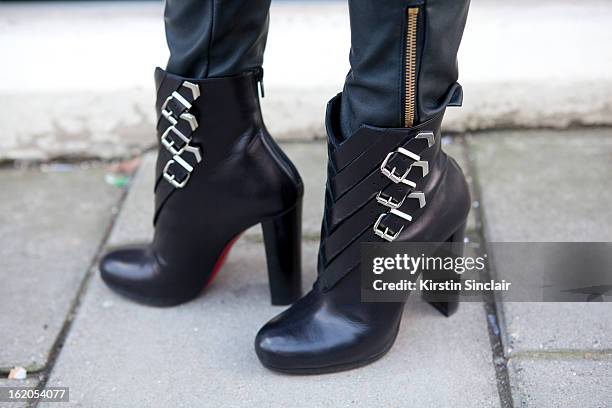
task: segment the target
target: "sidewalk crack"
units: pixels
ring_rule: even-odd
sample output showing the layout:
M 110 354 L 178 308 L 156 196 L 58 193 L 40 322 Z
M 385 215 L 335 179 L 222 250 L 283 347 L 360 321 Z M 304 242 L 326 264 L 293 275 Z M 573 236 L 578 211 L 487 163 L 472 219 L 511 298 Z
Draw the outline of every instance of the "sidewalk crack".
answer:
M 500 404 L 501 408 L 511 408 L 514 406 L 508 370 L 508 359 L 504 354 L 501 326 L 499 322 L 503 320 L 502 311 L 492 299 L 484 302 L 484 310 L 486 315 L 488 331 L 492 355 L 492 361 L 495 371 Z M 480 203 L 478 207 L 472 206 L 472 210 L 476 221 L 476 226 L 475 230 L 469 233 L 474 240 L 481 243 L 477 252 L 483 253 L 487 253 L 487 242 L 485 232 L 485 222 L 483 214 L 482 205 L 480 183 L 474 162 L 475 158 L 470 153 L 465 134 L 457 138 L 462 148 L 462 153 L 467 164 L 467 172 L 472 180 L 472 201 Z M 491 265 L 485 268 L 486 279 L 491 279 L 490 271 Z

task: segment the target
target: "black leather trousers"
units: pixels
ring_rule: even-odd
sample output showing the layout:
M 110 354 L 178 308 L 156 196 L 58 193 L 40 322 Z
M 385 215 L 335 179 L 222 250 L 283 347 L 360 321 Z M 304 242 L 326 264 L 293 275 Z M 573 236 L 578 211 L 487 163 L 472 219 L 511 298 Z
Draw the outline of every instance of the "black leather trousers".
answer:
M 231 76 L 261 66 L 268 33 L 270 0 L 166 0 L 164 16 L 167 40 L 170 51 L 170 58 L 166 69 L 171 73 L 190 78 L 201 78 Z
M 470 0 L 349 0 L 351 32 L 350 70 L 345 80 L 341 106 L 342 135 L 351 135 L 362 123 L 384 127 L 405 127 L 405 96 L 406 54 L 410 45 L 407 39 L 407 9 L 418 6 L 421 11 L 416 49 L 417 67 L 415 125 L 434 116 L 447 106 L 461 104 L 461 87 L 456 83 L 458 74 L 456 57 L 466 20 Z M 169 72 L 183 76 L 201 78 L 233 75 L 262 65 L 268 29 L 270 0 L 167 0 L 165 14 L 166 35 L 171 55 L 167 68 Z

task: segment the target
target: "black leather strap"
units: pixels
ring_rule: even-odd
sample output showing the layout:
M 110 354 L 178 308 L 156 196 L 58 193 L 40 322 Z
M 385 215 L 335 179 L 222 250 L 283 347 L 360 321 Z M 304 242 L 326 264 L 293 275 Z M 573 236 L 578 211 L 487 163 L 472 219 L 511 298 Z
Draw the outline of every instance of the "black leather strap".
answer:
M 158 115 L 157 129 L 160 143 L 163 148 L 159 151 L 157 177 L 155 185 L 156 205 L 154 220 L 154 225 L 161 210 L 167 201 L 177 188 L 183 188 L 189 180 L 191 174 L 202 159 L 202 151 L 199 145 L 192 143 L 193 134 L 199 126 L 197 118 L 192 108 L 202 92 L 201 86 L 194 81 L 184 80 L 180 78 L 165 76 L 161 82 L 157 99 Z
M 336 199 L 340 197 L 350 189 L 354 187 L 357 183 L 380 166 L 380 157 L 385 155 L 396 147 L 399 142 L 396 138 L 392 137 L 385 138 L 378 135 L 377 140 L 365 151 L 364 151 L 346 167 L 338 173 L 332 175 L 329 180 L 332 196 Z M 365 131 L 363 127 L 359 132 Z M 371 135 L 372 139 L 376 136 Z M 366 133 L 374 133 L 369 131 Z
M 380 166 L 388 151 L 381 153 L 374 161 L 375 166 L 368 175 L 356 184 L 342 196 L 336 199 L 334 205 L 330 210 L 331 220 L 334 226 L 341 222 L 360 208 L 369 200 L 376 196 L 377 192 L 384 189 L 393 184 L 390 179 L 380 172 Z M 411 151 L 413 150 L 422 154 L 427 148 L 427 142 L 422 139 L 411 139 L 401 146 Z M 420 179 L 420 173 L 415 171 L 408 174 L 407 179 L 414 183 Z M 404 187 L 406 184 L 395 185 L 394 189 L 399 196 L 403 193 L 407 194 Z M 406 169 L 410 165 L 404 162 L 397 164 Z
M 338 204 L 342 202 L 344 212 L 350 209 L 350 203 L 359 203 L 359 199 L 367 195 L 366 205 L 351 213 L 344 223 L 333 223 L 331 231 L 327 236 L 322 247 L 327 262 L 329 262 L 356 237 L 360 235 L 367 229 L 371 227 L 381 212 L 381 205 L 384 210 L 385 205 L 377 201 L 378 192 L 384 191 L 388 197 L 395 197 L 396 203 L 402 203 L 401 208 L 405 213 L 408 209 L 408 202 L 406 198 L 414 188 L 404 183 L 394 183 L 386 176 L 381 173 L 380 170 L 373 173 L 343 197 L 333 206 L 331 220 L 337 219 L 339 215 L 337 211 Z M 415 185 L 424 177 L 420 171 L 410 171 L 406 179 Z M 420 155 L 429 147 L 420 140 L 412 139 L 404 144 L 405 148 L 424 144 L 421 148 Z M 412 214 L 418 208 L 410 208 L 408 213 Z M 409 163 L 402 164 L 410 167 Z
M 332 132 L 329 136 L 335 143 L 330 143 L 326 208 L 322 229 L 322 239 L 319 256 L 320 280 L 324 290 L 329 290 L 342 278 L 359 266 L 360 254 L 360 242 L 383 241 L 374 231 L 373 226 L 380 217 L 386 228 L 395 232 L 402 230 L 411 219 L 416 219 L 423 210 L 421 206 L 426 203 L 424 194 L 420 190 L 427 182 L 430 163 L 434 162 L 440 150 L 440 136 L 439 132 L 442 114 L 425 123 L 411 129 L 388 129 L 363 126 L 345 142 L 337 143 Z M 393 176 L 382 174 L 381 164 L 387 159 L 385 169 Z M 390 213 L 394 204 L 400 212 Z M 333 106 L 328 106 L 328 116 L 332 113 Z M 434 137 L 425 137 L 432 131 Z M 380 193 L 381 200 L 376 200 Z
M 371 133 L 367 127 L 363 127 L 351 137 L 344 141 L 340 147 L 333 149 L 331 160 L 334 163 L 336 171 L 340 171 L 352 162 L 362 152 L 367 150 L 371 145 L 377 141 L 377 138 L 371 137 Z
M 249 143 L 248 139 L 241 136 L 254 125 L 260 126 L 260 116 L 253 114 L 259 110 L 256 88 L 256 80 L 253 72 L 248 72 L 232 77 L 197 79 L 183 78 L 159 69 L 155 73 L 158 92 L 156 105 L 158 117 L 157 134 L 159 144 L 155 186 L 155 210 L 154 223 L 157 222 L 166 205 L 178 191 L 188 190 L 202 177 L 206 177 L 236 149 L 235 143 Z M 174 111 L 171 115 L 165 115 L 161 112 L 165 102 L 173 92 L 177 92 L 191 104 L 191 109 L 182 112 L 176 120 Z M 161 142 L 161 137 L 172 126 L 190 141 L 183 146 L 184 139 L 172 130 L 166 135 L 170 142 L 174 141 L 174 146 L 181 160 L 177 160 L 175 153 L 169 151 Z M 189 168 L 193 169 L 186 184 L 181 189 L 172 184 L 164 176 L 164 169 L 170 172 L 178 184 L 184 181 Z M 188 98 L 189 87 L 184 87 L 185 81 L 197 85 L 201 95 L 194 100 Z M 192 148 L 199 149 L 201 163 L 192 152 Z M 196 121 L 198 125 L 194 131 L 193 126 Z M 184 114 L 194 115 L 191 119 Z M 206 166 L 206 171 L 201 167 Z

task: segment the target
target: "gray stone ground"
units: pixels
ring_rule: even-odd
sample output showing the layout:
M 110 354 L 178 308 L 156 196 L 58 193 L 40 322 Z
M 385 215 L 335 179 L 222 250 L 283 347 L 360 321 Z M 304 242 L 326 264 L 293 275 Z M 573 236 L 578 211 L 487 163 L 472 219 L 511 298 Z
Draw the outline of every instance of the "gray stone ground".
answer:
M 16 312 L 1 314 L 2 366 L 28 365 L 30 386 L 70 386 L 71 405 L 87 407 L 110 406 L 338 406 L 605 407 L 612 401 L 611 313 L 608 304 L 499 304 L 497 311 L 480 303 L 464 303 L 456 316 L 446 320 L 415 296 L 407 304 L 398 341 L 388 355 L 369 367 L 338 374 L 304 377 L 277 375 L 260 366 L 253 351 L 253 338 L 259 327 L 283 308 L 270 306 L 263 247 L 259 227 L 253 228 L 238 242 L 214 284 L 199 299 L 175 308 L 159 309 L 135 305 L 110 292 L 101 281 L 94 265 L 100 248 L 147 240 L 151 235 L 153 153 L 143 158 L 123 202 L 121 189 L 103 184 L 104 167 L 46 166 L 47 171 L 1 169 L 0 180 L 11 198 L 2 202 L 1 240 L 5 262 L 1 271 L 2 309 Z M 515 240 L 603 240 L 610 235 L 610 211 L 606 208 L 612 150 L 611 130 L 579 130 L 566 132 L 534 131 L 471 135 L 444 139 L 445 150 L 457 158 L 474 184 L 474 208 L 470 223 L 471 239 L 482 240 L 481 230 L 489 242 Z M 315 260 L 320 219 L 325 147 L 321 142 L 295 142 L 282 144 L 306 181 L 304 247 L 304 289 L 309 288 L 315 276 Z M 576 158 L 581 158 L 587 178 L 574 173 Z M 565 195 L 561 179 L 571 185 L 576 196 Z M 594 189 L 603 195 L 600 200 L 586 199 Z M 561 226 L 558 217 L 568 213 L 575 214 Z M 105 232 L 113 226 L 108 240 Z
M 105 169 L 101 167 L 89 168 L 70 166 L 64 169 L 0 170 L 0 183 L 3 191 L 0 203 L 0 275 L 2 283 L 0 287 L 0 355 L 0 372 L 7 372 L 13 365 L 20 365 L 32 370 L 40 370 L 44 368 L 69 311 L 86 271 L 94 258 L 107 231 L 122 192 L 104 183 Z
M 119 397 L 138 388 L 155 391 L 143 400 L 145 405 L 197 406 L 205 401 L 206 406 L 244 406 L 345 406 L 395 406 L 409 396 L 412 403 L 422 406 L 498 406 L 498 398 L 484 310 L 480 303 L 467 304 L 455 319 L 445 319 L 417 298 L 408 306 L 402 323 L 404 328 L 393 351 L 379 363 L 357 371 L 321 377 L 294 377 L 274 374 L 260 366 L 253 351 L 253 338 L 258 328 L 283 308 L 269 306 L 265 261 L 259 228 L 254 228 L 237 245 L 215 284 L 198 300 L 174 309 L 156 309 L 134 305 L 110 293 L 96 274 L 78 312 L 86 317 L 75 322 L 63 350 L 51 375 L 48 386 L 71 386 L 71 401 L 78 406 L 129 406 L 133 401 Z M 304 267 L 305 288 L 311 286 L 315 273 L 316 242 L 322 208 L 320 201 L 325 169 L 322 143 L 292 143 L 284 146 L 306 179 Z M 153 155 L 146 155 L 109 241 L 110 246 L 147 239 L 151 233 L 150 223 Z M 455 397 L 466 387 L 475 387 L 479 390 L 463 403 L 457 403 Z M 432 378 L 447 385 L 433 394 L 424 392 Z M 397 393 L 388 393 L 376 380 L 381 377 Z M 122 377 L 134 379 L 137 383 L 116 381 L 119 370 Z M 179 380 L 187 372 L 197 385 Z M 90 380 L 95 377 L 100 386 L 94 393 Z
M 503 132 L 468 137 L 468 145 L 482 194 L 480 198 L 486 238 L 491 242 L 521 241 L 532 242 L 612 241 L 612 213 L 609 204 L 612 200 L 610 175 L 612 170 L 612 130 L 596 130 L 521 132 Z M 501 303 L 499 312 L 505 356 L 509 361 L 509 370 L 515 405 L 520 406 L 549 407 L 571 406 L 605 407 L 612 403 L 612 303 Z M 502 263 L 495 268 L 500 277 L 511 276 L 514 272 Z

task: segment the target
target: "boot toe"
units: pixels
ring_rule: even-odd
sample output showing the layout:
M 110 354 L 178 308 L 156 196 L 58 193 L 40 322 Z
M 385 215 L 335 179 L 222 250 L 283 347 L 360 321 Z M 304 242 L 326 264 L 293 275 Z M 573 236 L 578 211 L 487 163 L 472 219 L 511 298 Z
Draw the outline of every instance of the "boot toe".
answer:
M 317 307 L 313 302 L 308 301 L 309 296 L 306 296 L 262 327 L 255 339 L 255 351 L 262 364 L 268 368 L 281 372 L 299 374 L 311 374 L 333 372 L 352 367 L 367 358 L 368 349 L 363 347 L 365 341 L 368 337 L 363 325 L 344 318 L 341 314 L 329 313 L 329 309 Z
M 138 302 L 153 305 L 165 305 L 165 300 L 160 298 L 157 288 L 162 285 L 156 281 L 155 276 L 159 276 L 159 268 L 148 246 L 144 245 L 121 248 L 110 252 L 105 255 L 100 262 L 99 267 L 102 279 L 112 290 L 122 295 Z
M 312 360 L 307 357 L 314 351 L 303 339 L 285 328 L 285 329 L 278 328 L 274 321 L 265 325 L 258 333 L 255 340 L 255 348 L 257 356 L 263 365 L 274 370 L 286 372 L 292 372 L 309 368 L 312 364 Z
M 144 279 L 150 275 L 150 262 L 148 262 L 147 250 L 147 246 L 133 246 L 135 247 L 124 248 L 109 252 L 102 259 L 99 266 L 102 278 L 108 284 L 112 286 L 116 285 L 127 286 L 134 282 Z
M 285 339 L 285 336 L 280 336 L 278 335 L 266 325 L 258 333 L 255 339 L 255 350 L 258 357 L 262 364 L 267 367 L 279 369 L 287 365 L 283 361 L 284 357 L 283 357 L 287 350 Z
M 171 269 L 160 264 L 158 257 L 148 245 L 126 247 L 110 252 L 102 258 L 99 266 L 102 278 L 113 291 L 136 302 L 152 306 L 165 307 L 174 306 L 192 300 L 203 290 L 205 275 L 180 274 L 181 269 Z

